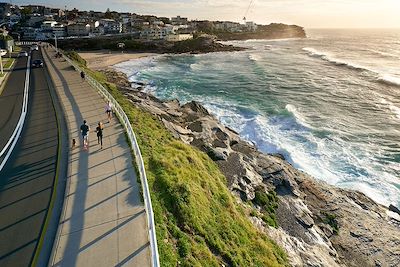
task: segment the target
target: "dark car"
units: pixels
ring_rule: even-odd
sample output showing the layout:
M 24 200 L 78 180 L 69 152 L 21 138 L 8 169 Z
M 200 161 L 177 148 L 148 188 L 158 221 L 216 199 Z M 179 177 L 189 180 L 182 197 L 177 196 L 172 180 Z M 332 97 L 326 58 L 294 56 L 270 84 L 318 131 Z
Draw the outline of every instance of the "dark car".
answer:
M 32 67 L 43 67 L 43 61 L 39 59 L 37 59 L 32 62 Z
M 19 57 L 28 57 L 28 52 L 26 51 L 22 51 L 19 53 Z

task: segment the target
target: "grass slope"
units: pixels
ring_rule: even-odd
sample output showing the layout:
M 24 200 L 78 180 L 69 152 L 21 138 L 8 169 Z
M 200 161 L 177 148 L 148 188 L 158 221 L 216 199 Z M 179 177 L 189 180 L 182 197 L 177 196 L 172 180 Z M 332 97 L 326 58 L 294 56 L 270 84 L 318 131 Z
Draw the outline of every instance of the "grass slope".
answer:
M 108 88 L 110 92 L 121 105 L 129 118 L 136 134 L 143 157 L 147 174 L 154 212 L 161 266 L 288 266 L 285 253 L 264 234 L 257 231 L 247 218 L 243 209 L 235 200 L 226 186 L 225 178 L 216 165 L 206 154 L 173 138 L 157 118 L 133 106 L 118 90 L 115 85 L 107 82 L 103 74 L 87 69 L 88 73 Z

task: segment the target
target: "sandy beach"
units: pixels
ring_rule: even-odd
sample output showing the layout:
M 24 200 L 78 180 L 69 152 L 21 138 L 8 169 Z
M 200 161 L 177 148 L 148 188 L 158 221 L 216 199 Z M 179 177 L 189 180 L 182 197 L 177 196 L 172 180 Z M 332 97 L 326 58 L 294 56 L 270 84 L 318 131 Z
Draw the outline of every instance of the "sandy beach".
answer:
M 112 52 L 104 50 L 99 51 L 92 51 L 80 52 L 79 55 L 86 60 L 88 67 L 93 70 L 106 69 L 116 64 L 127 61 L 144 57 L 153 56 L 158 54 L 152 53 L 130 53 Z

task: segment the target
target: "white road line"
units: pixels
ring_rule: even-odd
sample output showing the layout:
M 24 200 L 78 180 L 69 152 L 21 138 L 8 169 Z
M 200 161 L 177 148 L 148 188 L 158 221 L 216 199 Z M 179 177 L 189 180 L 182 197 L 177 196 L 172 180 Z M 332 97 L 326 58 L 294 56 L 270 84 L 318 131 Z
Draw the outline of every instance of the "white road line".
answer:
M 2 156 L 5 151 L 9 148 L 8 151 L 0 165 L 0 171 L 1 171 L 9 158 L 19 138 L 23 128 L 27 112 L 28 100 L 29 87 L 30 77 L 30 66 L 31 56 L 28 56 L 25 84 L 23 102 L 22 111 L 17 125 L 13 133 L 13 134 L 7 143 L 5 147 L 1 152 L 0 156 Z M 10 146 L 11 143 L 11 147 L 9 147 Z

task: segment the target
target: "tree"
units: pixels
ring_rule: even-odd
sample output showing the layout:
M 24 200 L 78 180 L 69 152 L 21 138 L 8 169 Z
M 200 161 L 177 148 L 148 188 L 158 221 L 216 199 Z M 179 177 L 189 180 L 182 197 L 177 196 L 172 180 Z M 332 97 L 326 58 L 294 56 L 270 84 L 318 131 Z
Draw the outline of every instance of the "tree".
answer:
M 26 7 L 22 9 L 21 12 L 23 18 L 24 18 L 32 13 L 32 9 L 30 7 Z
M 109 8 L 108 7 L 105 13 L 105 18 L 107 19 L 111 19 L 112 17 L 112 16 L 111 12 Z

